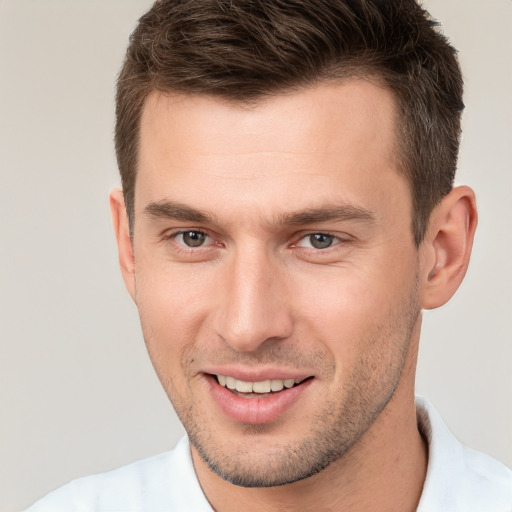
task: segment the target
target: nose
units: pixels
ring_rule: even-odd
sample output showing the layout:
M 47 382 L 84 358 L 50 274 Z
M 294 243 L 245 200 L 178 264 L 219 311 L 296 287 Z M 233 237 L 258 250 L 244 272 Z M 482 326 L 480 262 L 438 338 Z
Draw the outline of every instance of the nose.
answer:
M 221 285 L 220 298 L 220 306 L 217 317 L 217 333 L 224 341 L 237 351 L 244 352 L 255 352 L 266 342 L 282 340 L 290 336 L 293 329 L 292 307 L 291 298 L 287 296 L 287 286 L 285 272 L 280 263 L 275 261 L 262 251 L 248 249 L 234 254 L 227 265 L 224 283 Z

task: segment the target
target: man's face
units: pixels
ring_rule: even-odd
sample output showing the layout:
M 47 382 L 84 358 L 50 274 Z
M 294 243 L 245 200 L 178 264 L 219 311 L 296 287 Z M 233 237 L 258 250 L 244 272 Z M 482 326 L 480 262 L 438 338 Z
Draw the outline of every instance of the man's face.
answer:
M 273 97 L 253 107 L 241 107 L 209 97 L 151 94 L 142 116 L 140 157 L 135 196 L 134 256 L 135 264 L 134 295 L 149 353 L 161 381 L 191 439 L 192 448 L 216 473 L 235 484 L 247 486 L 276 485 L 308 477 L 343 455 L 369 431 L 400 382 L 410 343 L 416 344 L 419 327 L 418 255 L 411 233 L 411 199 L 406 181 L 399 175 L 393 155 L 394 102 L 389 90 L 355 78 L 337 85 L 324 85 L 302 92 Z

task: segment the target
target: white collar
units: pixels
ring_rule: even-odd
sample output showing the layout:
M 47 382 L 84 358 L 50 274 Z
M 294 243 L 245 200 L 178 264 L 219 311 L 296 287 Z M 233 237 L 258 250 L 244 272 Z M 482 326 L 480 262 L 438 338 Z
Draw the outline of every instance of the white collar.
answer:
M 482 453 L 466 447 L 455 438 L 432 405 L 422 397 L 416 397 L 416 403 L 418 426 L 428 443 L 429 454 L 426 479 L 417 512 L 512 512 L 512 472 L 502 463 Z

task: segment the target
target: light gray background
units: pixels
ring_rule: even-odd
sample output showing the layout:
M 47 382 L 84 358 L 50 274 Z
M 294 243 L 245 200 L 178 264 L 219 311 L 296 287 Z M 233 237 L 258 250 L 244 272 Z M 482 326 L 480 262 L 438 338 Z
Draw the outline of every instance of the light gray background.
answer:
M 20 510 L 38 497 L 77 476 L 104 470 L 171 448 L 183 432 L 150 366 L 141 337 L 137 313 L 122 285 L 107 204 L 107 193 L 118 181 L 112 146 L 114 81 L 134 22 L 151 3 L 147 1 L 0 0 L 0 332 L 0 511 Z M 512 60 L 512 1 L 428 0 L 426 4 L 459 50 L 466 79 L 464 134 L 458 181 L 475 187 L 479 199 L 480 222 L 472 263 L 465 282 L 453 301 L 440 310 L 426 313 L 416 390 L 433 401 L 459 439 L 512 464 L 512 221 Z

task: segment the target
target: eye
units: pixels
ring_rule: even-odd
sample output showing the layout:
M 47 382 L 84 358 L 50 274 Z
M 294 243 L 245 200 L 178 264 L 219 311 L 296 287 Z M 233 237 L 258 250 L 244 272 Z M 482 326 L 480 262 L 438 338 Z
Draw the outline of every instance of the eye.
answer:
M 203 246 L 209 238 L 206 234 L 200 231 L 188 231 L 177 233 L 174 237 L 177 242 L 188 247 L 194 248 Z
M 338 237 L 324 233 L 313 233 L 302 238 L 297 245 L 301 247 L 307 247 L 317 249 L 326 249 L 330 247 L 339 240 Z

